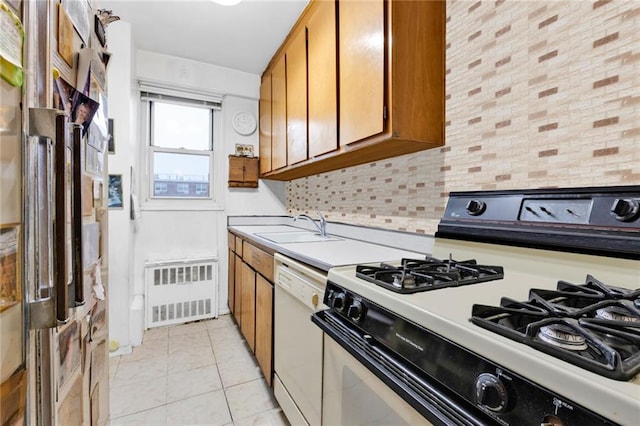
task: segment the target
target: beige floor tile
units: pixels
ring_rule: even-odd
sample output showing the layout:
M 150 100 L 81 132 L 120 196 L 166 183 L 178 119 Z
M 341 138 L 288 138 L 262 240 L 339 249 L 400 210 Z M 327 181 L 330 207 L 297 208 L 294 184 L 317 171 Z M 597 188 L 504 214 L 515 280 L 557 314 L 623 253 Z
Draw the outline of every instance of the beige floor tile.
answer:
M 227 314 L 226 315 L 222 315 L 215 319 L 210 320 L 206 322 L 208 329 L 212 329 L 235 326 L 235 323 L 231 316 L 232 315 Z
M 223 345 L 214 345 L 213 350 L 217 363 L 226 363 L 232 361 L 238 357 L 247 356 L 251 356 L 251 350 L 245 340 L 240 340 L 236 341 L 232 341 L 227 344 Z
M 279 408 L 270 410 L 242 419 L 235 421 L 234 424 L 236 426 L 289 426 L 287 419 Z
M 211 343 L 214 347 L 229 344 L 234 342 L 243 341 L 243 338 L 239 329 L 235 326 L 231 326 L 229 327 L 223 327 L 219 328 L 209 329 L 209 335 Z
M 262 378 L 262 374 L 260 369 L 254 358 L 248 353 L 238 353 L 236 357 L 226 362 L 218 363 L 218 368 L 222 382 L 224 387 L 232 386 L 257 379 Z
M 167 383 L 167 401 L 168 403 L 184 399 L 209 392 L 221 389 L 222 385 L 217 366 L 213 365 L 211 366 L 194 369 L 169 375 Z
M 167 339 L 169 335 L 169 327 L 155 327 L 157 328 L 152 328 L 145 331 L 143 337 L 143 344 L 145 344 L 152 341 L 157 340 Z
M 204 347 L 210 347 L 211 343 L 207 329 L 202 330 L 196 330 L 191 333 L 175 335 L 176 336 L 170 336 L 169 341 L 169 351 L 173 352 L 177 350 L 182 350 L 186 348 L 196 348 L 200 349 Z
M 134 414 L 116 418 L 110 420 L 110 426 L 127 426 L 131 425 L 142 426 L 155 426 L 166 425 L 166 406 L 164 405 L 159 407 L 144 411 Z
M 121 356 L 112 356 L 114 357 L 109 357 L 109 379 L 112 380 L 115 376 L 120 360 Z
M 110 417 L 115 418 L 144 411 L 164 405 L 166 402 L 166 389 L 167 377 L 158 378 L 144 381 L 123 383 L 123 384 L 112 383 L 110 390 Z
M 260 379 L 229 387 L 224 390 L 234 422 L 254 416 L 265 411 L 270 410 L 276 407 L 276 403 L 273 398 L 264 380 Z
M 168 355 L 163 355 L 152 358 L 147 358 L 129 362 L 121 360 L 113 380 L 116 385 L 120 384 L 137 382 L 162 377 L 166 377 L 168 369 Z
M 148 342 L 144 342 L 142 345 L 134 347 L 131 354 L 123 355 L 121 358 L 121 362 L 129 362 L 158 357 L 167 356 L 168 348 L 168 339 L 158 339 Z
M 182 350 L 170 353 L 168 359 L 168 373 L 173 374 L 179 372 L 186 371 L 194 369 L 214 365 L 216 362 L 213 353 L 210 347 L 206 348 L 200 348 L 196 350 L 186 345 Z
M 166 405 L 167 411 L 166 424 L 171 426 L 196 425 L 204 425 L 215 426 L 228 424 L 231 420 L 231 418 L 223 390 L 219 390 L 192 397 Z
M 198 322 L 194 322 L 186 324 L 178 325 L 169 328 L 169 335 L 170 337 L 189 334 L 200 331 L 207 331 L 208 327 L 207 321 L 202 321 Z

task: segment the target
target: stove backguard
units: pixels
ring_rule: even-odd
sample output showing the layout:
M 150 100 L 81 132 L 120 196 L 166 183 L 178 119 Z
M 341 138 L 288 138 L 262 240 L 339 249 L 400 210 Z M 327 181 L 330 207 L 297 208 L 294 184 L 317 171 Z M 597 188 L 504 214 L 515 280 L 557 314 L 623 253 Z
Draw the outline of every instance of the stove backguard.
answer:
M 491 191 L 463 192 L 452 192 L 443 217 L 439 224 L 436 237 L 530 247 L 632 259 L 640 259 L 640 186 L 604 187 Z

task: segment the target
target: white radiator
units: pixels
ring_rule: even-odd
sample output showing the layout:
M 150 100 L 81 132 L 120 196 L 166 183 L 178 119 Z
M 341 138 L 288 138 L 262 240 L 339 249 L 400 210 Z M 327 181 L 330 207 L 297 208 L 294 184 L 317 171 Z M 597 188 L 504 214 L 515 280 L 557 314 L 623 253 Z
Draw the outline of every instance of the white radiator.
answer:
M 149 328 L 217 317 L 218 273 L 218 258 L 213 258 L 184 260 L 147 262 L 145 266 L 146 329 Z

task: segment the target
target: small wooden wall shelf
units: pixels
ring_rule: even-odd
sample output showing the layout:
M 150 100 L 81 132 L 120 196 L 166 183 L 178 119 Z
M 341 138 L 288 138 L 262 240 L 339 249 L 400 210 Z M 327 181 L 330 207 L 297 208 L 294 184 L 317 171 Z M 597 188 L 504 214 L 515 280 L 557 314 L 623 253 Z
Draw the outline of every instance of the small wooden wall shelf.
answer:
M 253 188 L 258 188 L 259 168 L 259 159 L 256 157 L 248 157 L 229 155 L 229 173 L 228 186 L 230 187 Z

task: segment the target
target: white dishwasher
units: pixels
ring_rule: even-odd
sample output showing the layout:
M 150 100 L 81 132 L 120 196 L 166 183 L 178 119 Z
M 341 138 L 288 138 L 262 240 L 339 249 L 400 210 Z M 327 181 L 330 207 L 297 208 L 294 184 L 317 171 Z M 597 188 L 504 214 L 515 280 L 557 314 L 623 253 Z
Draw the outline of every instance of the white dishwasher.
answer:
M 276 253 L 275 258 L 274 344 L 274 394 L 283 411 L 292 425 L 308 424 L 313 426 L 321 424 L 323 343 L 323 332 L 310 321 L 311 314 L 315 311 L 328 308 L 322 303 L 326 281 L 326 274 L 313 268 Z

